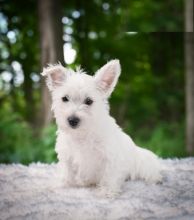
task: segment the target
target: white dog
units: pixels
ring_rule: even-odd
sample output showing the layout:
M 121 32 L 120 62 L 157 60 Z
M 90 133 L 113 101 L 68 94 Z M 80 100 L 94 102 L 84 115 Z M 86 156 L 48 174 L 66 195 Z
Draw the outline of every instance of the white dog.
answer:
M 75 72 L 60 65 L 54 65 L 44 69 L 42 75 L 47 77 L 47 83 L 48 87 L 51 92 L 53 102 L 52 106 L 58 127 L 56 146 L 56 150 L 59 162 L 59 169 L 62 175 L 64 185 L 69 186 L 84 186 L 95 185 L 100 187 L 100 191 L 108 196 L 112 196 L 120 192 L 122 184 L 128 179 L 142 179 L 149 182 L 158 182 L 162 179 L 160 173 L 161 167 L 158 157 L 150 151 L 136 146 L 130 137 L 124 133 L 109 114 L 108 99 L 114 89 L 121 71 L 119 60 L 112 60 L 105 65 L 93 76 L 88 75 L 79 69 Z

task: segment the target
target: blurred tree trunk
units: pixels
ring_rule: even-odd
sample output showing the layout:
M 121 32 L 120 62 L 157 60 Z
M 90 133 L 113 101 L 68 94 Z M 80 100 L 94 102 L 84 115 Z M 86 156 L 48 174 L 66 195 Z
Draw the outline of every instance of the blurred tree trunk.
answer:
M 194 153 L 194 77 L 193 64 L 194 60 L 193 51 L 194 50 L 193 43 L 193 14 L 193 0 L 186 0 L 185 3 L 185 61 L 186 81 L 186 143 L 187 151 L 190 155 Z
M 41 68 L 45 67 L 49 63 L 53 64 L 58 62 L 64 63 L 63 50 L 63 42 L 62 37 L 63 33 L 62 26 L 62 19 L 61 4 L 60 0 L 38 0 L 38 8 L 39 22 L 40 36 L 41 58 Z M 38 124 L 40 127 L 44 127 L 48 125 L 52 120 L 51 107 L 51 100 L 50 95 L 43 79 L 41 81 L 41 96 L 42 94 L 41 105 L 40 114 L 38 120 Z
M 28 70 L 29 66 L 26 62 L 23 62 L 22 69 L 23 67 L 24 75 L 24 82 L 23 87 L 25 103 L 26 105 L 25 110 L 26 108 L 25 116 L 27 121 L 32 125 L 34 125 L 35 118 L 34 115 L 35 108 L 35 104 L 33 96 L 33 86 L 31 78 L 30 79 L 29 68 Z

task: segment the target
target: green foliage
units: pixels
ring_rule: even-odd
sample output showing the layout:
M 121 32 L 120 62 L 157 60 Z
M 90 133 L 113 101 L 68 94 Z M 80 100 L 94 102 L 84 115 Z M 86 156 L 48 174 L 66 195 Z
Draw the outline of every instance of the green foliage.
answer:
M 56 126 L 52 124 L 48 127 L 44 129 L 41 136 L 37 136 L 33 131 L 35 130 L 17 113 L 14 113 L 10 111 L 5 111 L 0 110 L 0 118 L 2 119 L 0 122 L 0 138 L 1 142 L 0 147 L 0 161 L 3 163 L 22 163 L 27 164 L 34 161 L 38 161 L 50 163 L 56 161 L 56 154 L 54 150 L 56 135 Z
M 137 145 L 142 146 L 146 148 L 151 150 L 161 157 L 166 158 L 173 157 L 177 157 L 179 158 L 187 156 L 187 154 L 185 150 L 185 143 L 184 138 L 185 140 L 184 133 L 184 128 L 183 123 L 179 124 L 175 123 L 173 124 L 161 123 L 151 129 L 145 128 L 139 129 L 139 131 L 134 135 L 134 139 L 137 144 Z
M 57 130 L 56 125 L 52 124 L 51 125 L 45 128 L 42 133 L 41 137 L 37 140 L 37 144 L 38 152 L 36 160 L 38 160 L 44 162 L 50 163 L 52 162 L 56 162 L 56 154 L 54 148 L 55 148 L 56 136 L 56 132 Z
M 129 18 L 129 27 L 131 27 L 131 29 L 140 31 L 145 32 L 166 31 L 174 32 L 183 31 L 183 3 L 185 3 L 181 0 L 163 1 L 162 0 L 154 1 L 146 0 L 142 1 L 138 0 L 134 0 L 129 3 L 131 7 L 130 6 L 131 10 L 128 12 L 130 13 Z
M 32 130 L 28 124 L 19 116 L 19 114 L 11 112 L 6 112 L 0 111 L 0 119 L 1 117 L 0 126 L 0 141 L 1 139 L 0 150 L 1 154 L 0 155 L 0 161 L 4 163 L 13 162 L 15 163 L 20 162 L 26 163 L 35 159 L 35 147 L 31 144 L 33 143 Z

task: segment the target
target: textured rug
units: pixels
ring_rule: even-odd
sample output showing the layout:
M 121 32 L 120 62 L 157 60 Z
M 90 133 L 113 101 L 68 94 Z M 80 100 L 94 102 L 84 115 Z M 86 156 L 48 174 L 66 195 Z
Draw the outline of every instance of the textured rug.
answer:
M 194 158 L 185 158 L 187 159 L 161 160 L 168 167 L 163 174 L 164 179 L 162 184 L 149 184 L 139 181 L 130 181 L 126 182 L 121 195 L 114 199 L 104 199 L 95 197 L 94 188 L 75 188 L 65 189 L 56 185 L 56 164 L 49 165 L 37 163 L 28 166 L 18 165 L 0 165 L 0 220 L 10 219 L 29 220 L 48 220 L 52 219 L 61 220 L 94 220 L 131 219 L 129 220 L 153 219 L 194 220 Z

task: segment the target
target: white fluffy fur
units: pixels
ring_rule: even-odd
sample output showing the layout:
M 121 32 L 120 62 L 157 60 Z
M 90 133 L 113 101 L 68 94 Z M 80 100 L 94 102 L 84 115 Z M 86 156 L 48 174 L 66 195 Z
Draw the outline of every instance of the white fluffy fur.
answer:
M 59 162 L 58 163 L 62 179 L 64 185 L 69 186 L 86 186 L 95 185 L 99 187 L 101 192 L 109 196 L 113 196 L 119 192 L 125 180 L 130 179 L 142 179 L 149 182 L 159 182 L 161 178 L 160 172 L 161 166 L 157 156 L 150 151 L 136 146 L 130 137 L 124 133 L 109 114 L 108 102 L 107 100 L 116 85 L 121 70 L 119 60 L 112 60 L 102 67 L 94 76 L 90 76 L 79 70 L 75 72 L 58 65 L 50 66 L 43 71 L 42 75 L 47 76 L 47 83 L 52 95 L 53 102 L 52 106 L 58 127 L 56 146 L 56 150 Z M 75 115 L 80 118 L 80 125 L 74 129 L 69 126 L 67 119 L 70 115 Z M 93 101 L 92 106 L 87 106 L 84 101 L 89 96 Z M 68 95 L 69 101 L 64 103 L 61 98 Z

